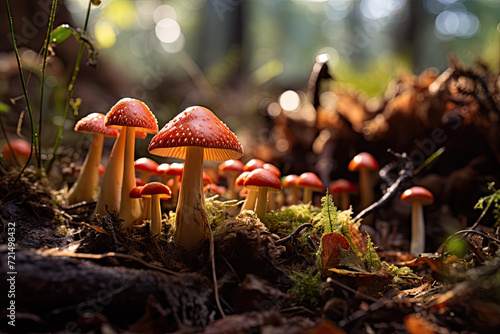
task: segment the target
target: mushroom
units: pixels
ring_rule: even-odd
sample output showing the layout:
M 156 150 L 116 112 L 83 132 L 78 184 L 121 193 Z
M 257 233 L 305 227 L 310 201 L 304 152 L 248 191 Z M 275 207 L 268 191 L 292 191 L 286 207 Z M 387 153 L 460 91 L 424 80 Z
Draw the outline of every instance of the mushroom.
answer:
M 93 201 L 99 182 L 99 168 L 104 140 L 104 137 L 111 137 L 116 138 L 119 132 L 115 129 L 109 128 L 104 125 L 104 121 L 105 115 L 98 113 L 91 113 L 77 122 L 73 131 L 92 134 L 92 140 L 87 154 L 77 179 L 67 194 L 68 203 L 73 204 L 79 202 L 89 202 Z
M 244 166 L 242 162 L 238 160 L 231 159 L 225 161 L 219 165 L 218 170 L 219 174 L 227 176 L 227 185 L 229 189 L 229 199 L 237 199 L 237 194 L 235 184 L 236 179 L 243 171 Z
M 135 171 L 139 173 L 141 181 L 146 184 L 148 181 L 150 175 L 157 174 L 158 163 L 148 158 L 145 157 L 137 159 L 134 163 Z
M 379 169 L 379 164 L 371 154 L 366 152 L 362 152 L 355 156 L 350 162 L 348 166 L 348 171 L 359 171 L 359 179 L 360 201 L 360 209 L 364 209 L 373 203 L 374 199 L 374 194 L 372 182 L 372 177 L 370 171 Z
M 268 211 L 275 211 L 277 208 L 276 192 L 271 192 L 268 196 Z M 269 163 L 265 163 L 262 168 L 269 171 L 272 173 L 279 179 L 281 178 L 281 171 L 275 166 Z M 281 188 L 281 182 L 280 184 L 280 190 Z
M 247 188 L 243 188 L 247 190 L 246 198 L 244 202 L 240 211 L 240 213 L 241 213 L 247 210 L 254 210 L 257 198 L 257 190 L 251 190 Z M 246 171 L 248 172 L 243 172 L 235 181 L 236 185 L 243 187 L 244 186 L 244 182 L 246 178 L 250 172 Z
M 170 164 L 166 163 L 161 163 L 157 168 L 156 172 L 159 176 L 161 180 L 162 183 L 166 185 L 170 177 L 170 176 L 171 175 L 167 174 L 169 167 L 170 169 Z
M 338 180 L 331 182 L 329 188 L 330 193 L 334 194 L 335 199 L 335 203 L 337 203 L 338 208 L 342 210 L 347 210 L 350 205 L 350 201 L 349 194 L 357 191 L 357 187 L 349 181 L 345 179 L 338 179 Z
M 258 168 L 263 168 L 264 164 L 265 164 L 264 161 L 263 161 L 259 159 L 252 159 L 246 163 L 243 168 L 243 171 L 252 171 Z
M 175 204 L 177 203 L 178 199 L 180 185 L 180 181 L 183 173 L 184 167 L 184 163 L 172 163 L 166 173 L 169 177 L 173 177 L 172 188 L 171 186 L 172 195 L 171 202 Z
M 297 204 L 299 200 L 299 187 L 296 186 L 296 181 L 298 177 L 298 176 L 294 174 L 290 174 L 285 177 L 282 181 L 282 185 L 284 188 L 291 189 L 291 193 L 288 197 L 288 203 L 291 204 Z
M 141 208 L 139 199 L 134 199 L 129 197 L 129 193 L 136 185 L 135 181 L 134 160 L 135 143 L 136 131 L 141 132 L 155 134 L 158 132 L 157 122 L 155 117 L 147 106 L 141 101 L 129 98 L 124 98 L 117 102 L 106 115 L 105 120 L 105 125 L 114 128 L 121 129 L 119 137 L 125 136 L 124 152 L 122 150 L 121 160 L 123 160 L 123 179 L 122 183 L 119 216 L 123 221 L 122 227 L 127 228 L 131 227 L 135 220 L 141 216 Z
M 148 148 L 149 152 L 156 155 L 185 159 L 184 167 L 176 213 L 176 219 L 173 234 L 173 238 L 175 243 L 186 250 L 192 250 L 200 246 L 205 239 L 209 229 L 202 181 L 204 160 L 221 161 L 240 158 L 243 154 L 243 149 L 238 139 L 210 110 L 203 107 L 196 106 L 186 109 L 167 124 L 163 128 L 152 140 Z
M 314 191 L 322 192 L 324 188 L 323 184 L 316 174 L 310 172 L 306 172 L 297 177 L 296 186 L 303 188 L 303 203 L 306 204 L 312 202 L 312 195 Z
M 17 161 L 21 167 L 27 163 L 31 153 L 31 144 L 23 139 L 15 139 L 10 142 L 10 147 L 6 144 L 2 150 L 2 154 L 9 164 L 13 165 L 17 165 Z M 11 150 L 12 147 L 12 152 Z
M 145 185 L 142 189 L 140 193 L 142 197 L 151 196 L 151 207 L 150 216 L 151 218 L 150 231 L 153 236 L 157 236 L 161 234 L 161 211 L 160 198 L 171 198 L 171 191 L 169 187 L 159 182 L 152 182 Z
M 400 198 L 403 203 L 411 204 L 411 217 L 412 215 L 411 223 L 412 225 L 411 232 L 410 254 L 419 255 L 425 251 L 425 226 L 423 214 L 423 205 L 431 205 L 434 201 L 434 197 L 430 191 L 422 187 L 415 186 L 404 191 Z
M 136 198 L 141 199 L 142 205 L 142 213 L 140 217 L 134 222 L 134 225 L 138 225 L 142 224 L 143 220 L 150 219 L 150 216 L 151 196 L 146 196 L 142 197 L 141 195 L 141 191 L 143 187 L 143 185 L 139 186 L 139 185 L 132 189 L 129 195 L 132 198 Z
M 263 222 L 264 222 L 267 210 L 268 198 L 268 192 L 276 192 L 281 190 L 281 185 L 280 181 L 276 175 L 268 170 L 261 168 L 254 170 L 247 175 L 244 182 L 244 186 L 252 191 L 257 191 L 257 199 L 255 209 L 258 218 Z

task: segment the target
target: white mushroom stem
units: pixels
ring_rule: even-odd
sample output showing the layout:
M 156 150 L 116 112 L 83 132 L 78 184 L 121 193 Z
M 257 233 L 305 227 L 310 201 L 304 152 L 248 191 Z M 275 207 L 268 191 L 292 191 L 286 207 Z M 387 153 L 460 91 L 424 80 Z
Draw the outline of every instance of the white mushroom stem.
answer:
M 290 204 L 297 204 L 298 202 L 300 197 L 299 188 L 294 186 L 291 190 L 291 194 L 290 201 L 289 199 Z
M 135 140 L 135 128 L 131 127 L 122 127 L 122 132 L 125 132 L 126 141 L 125 146 L 123 180 L 121 192 L 121 201 L 120 205 L 119 218 L 123 220 L 122 225 L 123 228 L 130 228 L 133 224 L 141 215 L 141 206 L 139 198 L 131 198 L 130 195 L 131 190 L 136 186 L 134 162 Z
M 372 182 L 371 173 L 369 169 L 365 168 L 361 168 L 359 171 L 359 179 L 360 197 L 360 201 L 361 209 L 366 208 L 374 202 L 374 194 L 372 186 Z
M 264 222 L 266 213 L 267 211 L 267 206 L 268 188 L 266 187 L 259 187 L 258 191 L 257 192 L 257 198 L 255 211 L 257 215 L 257 217 L 262 221 L 260 222 Z
M 246 210 L 255 210 L 255 206 L 258 192 L 254 190 L 249 190 L 247 197 L 244 203 L 240 212 L 241 213 Z
M 101 159 L 103 143 L 104 143 L 104 135 L 100 134 L 94 134 L 87 154 L 77 179 L 68 193 L 68 200 L 69 204 L 72 204 L 84 201 L 86 202 L 90 202 L 94 200 L 95 193 L 99 182 L 99 164 Z
M 162 228 L 161 219 L 162 214 L 161 211 L 160 198 L 160 194 L 157 195 L 152 195 L 152 197 L 147 199 L 151 201 L 151 205 L 150 214 L 151 218 L 150 229 L 151 235 L 156 236 L 160 235 L 161 233 L 161 226 Z
M 178 202 L 179 194 L 179 181 L 180 177 L 179 175 L 175 175 L 173 178 L 173 182 L 172 189 L 171 188 L 172 195 L 171 199 L 172 203 L 176 203 Z
M 111 213 L 115 212 L 119 212 L 121 197 L 121 192 L 123 177 L 124 149 L 125 151 L 125 135 L 120 132 L 115 142 L 109 157 L 107 167 L 102 182 L 94 214 L 98 214 L 102 216 L 108 215 L 107 210 Z
M 411 234 L 410 253 L 417 255 L 417 256 L 425 251 L 425 226 L 423 212 L 423 205 L 419 202 L 416 201 L 412 203 L 412 223 Z
M 176 213 L 175 230 L 174 229 L 173 239 L 176 244 L 188 251 L 195 249 L 201 245 L 205 239 L 208 233 L 208 219 L 205 207 L 205 200 L 203 192 L 203 181 L 202 177 L 203 169 L 203 147 L 189 146 L 186 149 L 186 156 Z
M 306 204 L 312 202 L 313 189 L 309 187 L 304 187 L 303 194 L 303 203 Z

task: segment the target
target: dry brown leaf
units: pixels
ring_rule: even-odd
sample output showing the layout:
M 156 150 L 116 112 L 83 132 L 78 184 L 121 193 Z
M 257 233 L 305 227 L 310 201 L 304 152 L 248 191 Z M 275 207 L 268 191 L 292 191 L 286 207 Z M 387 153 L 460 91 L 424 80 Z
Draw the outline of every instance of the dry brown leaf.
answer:
M 365 254 L 367 249 L 366 239 L 364 238 L 362 233 L 360 232 L 358 228 L 354 227 L 353 225 L 349 225 L 349 233 L 351 236 L 351 238 L 354 243 L 362 254 Z
M 346 250 L 350 248 L 348 240 L 341 234 L 337 233 L 330 233 L 324 235 L 321 239 L 322 247 L 321 256 L 323 271 L 326 271 L 327 269 L 336 267 L 340 261 L 340 247 Z

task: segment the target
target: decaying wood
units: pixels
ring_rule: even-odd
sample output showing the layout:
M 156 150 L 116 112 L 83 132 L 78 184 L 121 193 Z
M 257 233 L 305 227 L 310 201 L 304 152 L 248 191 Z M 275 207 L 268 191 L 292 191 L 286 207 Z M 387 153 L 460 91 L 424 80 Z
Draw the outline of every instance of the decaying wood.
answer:
M 126 328 L 137 322 L 152 306 L 158 314 L 155 320 L 160 322 L 160 328 L 164 331 L 174 330 L 180 327 L 202 327 L 208 324 L 210 311 L 208 307 L 212 304 L 213 298 L 212 294 L 213 288 L 207 278 L 195 273 L 189 273 L 173 276 L 156 271 L 141 269 L 130 269 L 123 267 L 105 267 L 86 260 L 64 257 L 47 256 L 29 248 L 16 251 L 16 311 L 29 314 L 33 314 L 44 320 L 39 330 L 46 330 L 45 323 L 61 329 L 61 325 L 72 331 L 90 324 L 86 319 L 92 318 L 94 322 L 97 315 L 102 316 L 116 324 L 121 324 Z M 11 275 L 7 274 L 6 268 L 2 268 L 0 275 L 0 283 L 2 291 L 7 291 L 7 280 Z M 1 264 L 7 264 L 7 251 L 4 247 L 0 252 Z M 38 302 L 34 303 L 35 297 Z

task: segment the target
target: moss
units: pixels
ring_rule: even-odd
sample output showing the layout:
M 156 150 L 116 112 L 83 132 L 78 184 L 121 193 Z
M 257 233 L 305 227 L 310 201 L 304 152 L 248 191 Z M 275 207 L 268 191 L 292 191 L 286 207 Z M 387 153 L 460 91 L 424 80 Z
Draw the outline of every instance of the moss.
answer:
M 266 214 L 265 225 L 271 232 L 281 236 L 285 236 L 291 233 L 299 226 L 305 223 L 309 223 L 316 216 L 319 211 L 319 209 L 307 204 L 301 205 L 293 205 L 276 212 L 271 212 Z
M 301 305 L 305 305 L 310 307 L 314 307 L 318 305 L 320 300 L 320 293 L 321 273 L 319 272 L 314 273 L 311 269 L 303 272 L 295 271 L 290 272 L 289 277 L 293 282 L 293 286 L 288 292 L 296 298 Z

